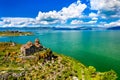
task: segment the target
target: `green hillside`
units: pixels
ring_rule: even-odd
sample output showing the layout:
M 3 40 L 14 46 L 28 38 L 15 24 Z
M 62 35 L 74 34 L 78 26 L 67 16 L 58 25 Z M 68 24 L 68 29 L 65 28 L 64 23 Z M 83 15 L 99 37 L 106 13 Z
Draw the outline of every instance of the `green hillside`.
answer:
M 116 72 L 113 71 L 113 70 L 105 72 L 100 72 L 96 71 L 96 69 L 92 66 L 87 67 L 81 63 L 72 58 L 62 55 L 56 53 L 51 51 L 51 50 L 47 48 L 43 48 L 39 51 L 27 56 L 23 56 L 23 55 L 20 50 L 21 45 L 19 44 L 7 43 L 0 43 L 0 80 L 116 80 L 117 78 Z

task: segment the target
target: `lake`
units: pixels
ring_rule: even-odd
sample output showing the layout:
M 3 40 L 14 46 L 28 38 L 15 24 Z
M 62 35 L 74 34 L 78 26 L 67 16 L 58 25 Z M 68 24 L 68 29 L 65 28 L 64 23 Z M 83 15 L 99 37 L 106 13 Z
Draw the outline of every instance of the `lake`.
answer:
M 54 51 L 60 54 L 63 54 L 74 58 L 78 60 L 82 63 L 86 65 L 87 66 L 91 65 L 95 67 L 98 71 L 107 71 L 112 69 L 115 70 L 120 76 L 120 31 L 85 31 L 73 31 L 68 30 L 68 31 L 63 30 L 58 31 L 60 30 L 31 30 L 33 31 L 35 35 L 33 36 L 26 36 L 8 37 L 0 37 L 0 42 L 12 41 L 23 44 L 27 42 L 28 41 L 32 41 L 33 43 L 35 38 L 39 38 L 41 43 L 46 47 L 50 48 Z

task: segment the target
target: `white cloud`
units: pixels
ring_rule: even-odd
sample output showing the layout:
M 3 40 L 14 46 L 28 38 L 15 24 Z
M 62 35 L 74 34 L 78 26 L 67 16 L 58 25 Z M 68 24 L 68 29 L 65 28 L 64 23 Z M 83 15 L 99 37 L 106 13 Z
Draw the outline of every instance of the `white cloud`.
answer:
M 56 10 L 47 12 L 41 12 L 41 11 L 39 12 L 37 17 L 35 18 L 29 18 L 13 17 L 7 17 L 1 18 L 0 25 L 0 26 L 7 27 L 15 27 L 13 26 L 17 27 L 21 27 L 31 25 L 43 25 L 58 24 L 64 24 L 70 19 L 75 18 L 79 18 L 83 16 L 82 13 L 85 9 L 87 6 L 85 4 L 81 4 L 80 0 L 78 0 L 78 1 L 71 4 L 67 7 L 63 7 L 60 11 L 54 11 Z M 79 23 L 81 22 L 77 22 L 75 23 Z M 73 25 L 75 22 L 74 20 Z
M 90 1 L 91 7 L 91 9 L 94 10 L 98 10 L 104 7 L 102 6 L 105 6 L 105 0 L 92 0 Z
M 0 25 L 4 25 L 3 21 L 0 21 Z
M 73 20 L 72 19 L 71 24 L 82 24 L 84 22 L 80 20 Z
M 78 3 L 72 3 L 68 8 L 64 7 L 61 11 L 57 12 L 61 15 L 62 19 L 66 19 L 64 20 L 71 18 L 77 18 L 82 16 L 82 13 L 87 6 L 85 4 L 81 4 L 79 0 L 76 2 Z
M 93 20 L 86 22 L 85 22 L 81 20 L 73 20 L 72 19 L 71 24 L 76 25 L 80 25 L 78 24 L 88 26 L 95 25 L 97 22 L 97 20 Z
M 77 2 L 73 3 L 69 6 L 67 7 L 63 7 L 61 10 L 57 12 L 58 11 L 52 11 L 44 13 L 46 12 L 41 12 L 41 10 L 36 18 L 36 20 L 43 21 L 47 21 L 49 24 L 49 22 L 53 22 L 54 24 L 54 22 L 59 23 L 65 23 L 68 19 L 73 18 L 78 18 L 82 16 L 82 13 L 87 6 L 85 4 L 81 4 L 79 0 Z
M 108 18 L 112 18 L 111 17 L 115 18 L 119 17 L 120 13 L 120 0 L 91 0 L 90 2 L 91 6 L 91 9 L 94 10 L 98 10 L 100 15 L 103 16 L 104 16 Z
M 104 24 L 105 27 L 111 27 L 116 26 L 120 26 L 120 20 L 113 22 Z
M 59 22 L 60 21 L 56 20 L 51 22 L 45 21 L 41 21 L 37 24 L 47 25 L 59 23 Z
M 93 21 L 89 23 L 92 23 L 98 20 L 97 16 L 98 18 L 98 14 L 96 13 L 91 12 L 89 15 L 89 16 L 92 20 Z
M 89 17 L 94 18 L 92 17 L 96 17 L 99 16 L 95 13 L 91 12 L 89 15 Z
M 78 18 L 83 17 L 82 11 L 83 12 L 84 11 L 87 6 L 87 5 L 81 3 L 80 0 L 78 0 L 78 1 L 71 4 L 67 7 L 63 7 L 60 11 L 54 11 L 56 10 L 47 12 L 41 12 L 41 11 L 39 12 L 37 17 L 35 18 L 28 18 L 12 17 L 7 17 L 1 18 L 0 25 L 0 26 L 2 25 L 4 27 L 14 27 L 14 26 L 18 27 L 16 26 L 21 27 L 31 25 L 43 25 L 58 24 L 64 24 L 70 19 L 74 18 Z M 71 22 L 71 24 L 79 24 L 83 22 L 81 21 L 75 21 Z
M 50 11 L 48 12 L 42 12 L 44 13 L 40 12 L 39 11 L 38 17 L 37 15 L 36 19 L 39 23 L 40 24 L 51 24 L 60 23 L 61 22 L 62 24 L 63 20 L 60 19 L 60 14 L 58 12 L 54 11 Z
M 98 21 L 90 21 L 88 22 L 86 23 L 88 24 L 94 24 Z
M 93 21 L 97 21 L 99 19 L 95 17 L 92 18 Z
M 20 27 L 29 25 L 33 25 L 35 23 L 35 19 L 31 18 L 18 18 L 20 17 L 14 18 L 9 17 L 5 18 L 6 17 L 2 18 L 0 19 L 2 19 L 2 23 L 3 27 L 8 27 L 19 26 Z
M 120 0 L 91 0 L 90 3 L 91 5 L 91 9 L 94 10 L 98 10 L 103 9 L 108 10 L 112 10 L 116 8 L 120 7 Z
M 40 20 L 39 21 L 43 20 L 44 21 L 45 20 L 46 21 L 59 19 L 60 15 L 59 13 L 55 11 L 43 12 L 40 11 L 38 14 L 38 17 L 37 15 L 36 20 Z

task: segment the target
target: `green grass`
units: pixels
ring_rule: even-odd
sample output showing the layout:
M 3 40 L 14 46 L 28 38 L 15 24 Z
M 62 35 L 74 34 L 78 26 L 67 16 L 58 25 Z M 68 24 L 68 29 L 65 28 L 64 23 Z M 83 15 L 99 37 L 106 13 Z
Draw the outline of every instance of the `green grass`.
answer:
M 10 73 L 10 74 L 7 78 L 8 80 L 12 80 L 18 78 L 16 79 L 21 80 L 25 79 L 28 80 L 32 79 L 37 80 L 56 80 L 73 80 L 73 78 L 78 78 L 78 80 L 111 80 L 116 80 L 117 76 L 115 72 L 113 70 L 106 72 L 96 72 L 96 69 L 92 66 L 87 67 L 78 61 L 70 57 L 58 54 L 54 52 L 53 53 L 54 56 L 57 56 L 57 58 L 53 58 L 52 60 L 47 60 L 43 58 L 39 59 L 38 58 L 39 55 L 44 53 L 44 55 L 49 53 L 49 49 L 44 50 L 36 53 L 33 55 L 31 55 L 35 57 L 35 59 L 30 59 L 32 58 L 21 60 L 20 55 L 20 44 L 16 44 L 16 46 L 11 46 L 10 47 L 11 43 L 0 43 L 0 75 L 4 75 L 8 73 Z M 9 56 L 6 58 L 5 59 L 5 54 L 8 52 L 12 53 L 13 52 L 17 52 L 17 55 L 13 56 Z M 20 76 L 16 77 L 12 75 L 14 74 L 16 74 L 18 75 L 22 73 L 25 73 Z

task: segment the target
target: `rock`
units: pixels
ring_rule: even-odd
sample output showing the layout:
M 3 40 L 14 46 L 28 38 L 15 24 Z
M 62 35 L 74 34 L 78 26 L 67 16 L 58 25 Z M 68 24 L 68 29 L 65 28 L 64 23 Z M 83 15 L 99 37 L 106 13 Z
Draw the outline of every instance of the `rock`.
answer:
M 13 42 L 12 42 L 10 46 L 12 46 L 12 47 L 17 45 Z
M 77 80 L 79 79 L 75 76 L 73 76 L 73 80 Z
M 9 76 L 11 73 L 7 72 L 9 73 L 4 73 L 2 76 L 2 78 L 3 80 L 7 80 Z

